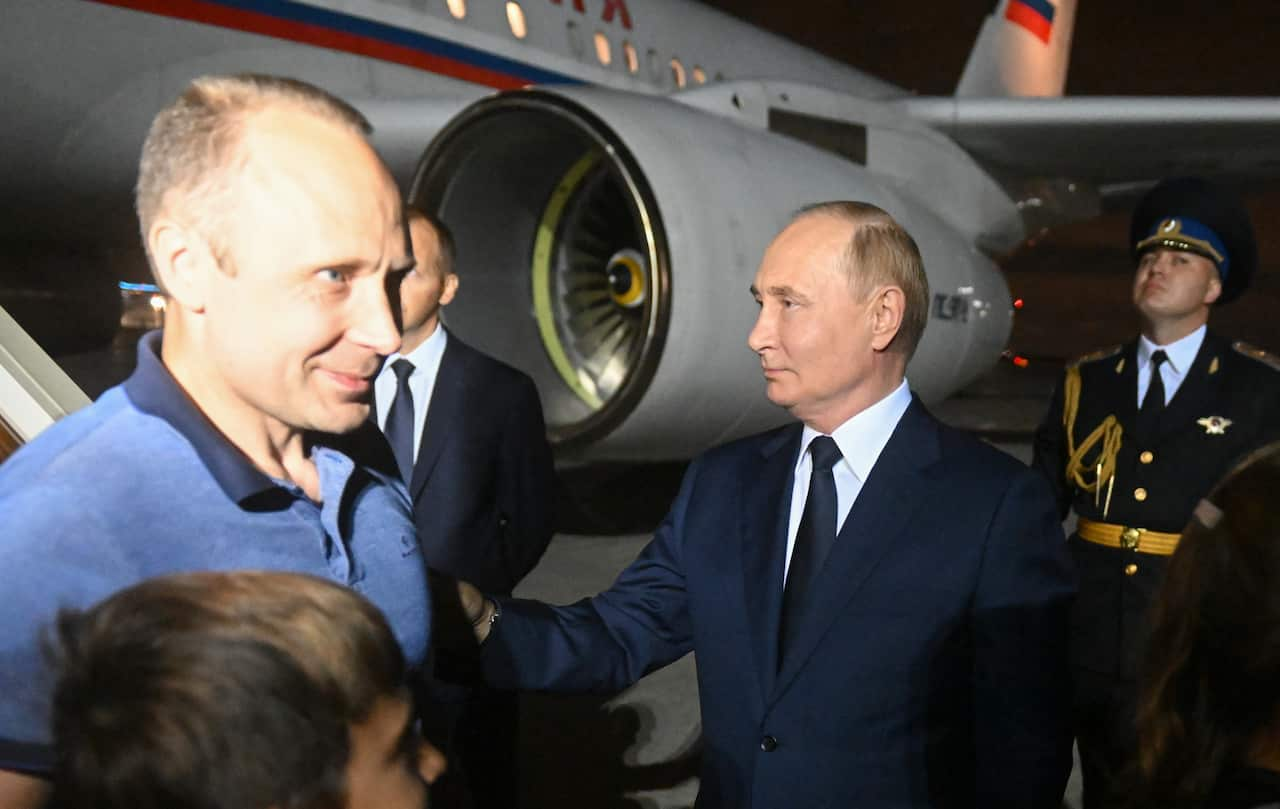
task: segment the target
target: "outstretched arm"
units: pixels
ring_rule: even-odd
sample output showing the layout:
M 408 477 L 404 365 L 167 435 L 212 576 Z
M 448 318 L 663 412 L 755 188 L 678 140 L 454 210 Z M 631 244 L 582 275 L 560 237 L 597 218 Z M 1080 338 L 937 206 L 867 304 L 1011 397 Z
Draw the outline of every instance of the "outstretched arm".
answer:
M 685 518 L 698 468 L 696 461 L 686 474 L 680 494 L 650 542 L 607 591 L 563 608 L 528 600 L 504 598 L 492 603 L 477 599 L 472 587 L 458 592 L 478 637 L 485 639 L 481 655 L 485 677 L 492 685 L 514 689 L 612 693 L 627 687 L 647 673 L 683 656 L 692 649 L 692 632 L 682 558 Z M 502 612 L 497 621 L 489 624 L 495 603 Z

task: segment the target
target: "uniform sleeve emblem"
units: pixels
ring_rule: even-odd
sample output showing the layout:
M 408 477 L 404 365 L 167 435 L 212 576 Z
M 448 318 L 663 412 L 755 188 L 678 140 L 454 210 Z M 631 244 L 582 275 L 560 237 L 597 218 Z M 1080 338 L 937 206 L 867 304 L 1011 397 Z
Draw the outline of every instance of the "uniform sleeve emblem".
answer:
M 1197 424 L 1204 427 L 1207 435 L 1224 435 L 1227 428 L 1233 423 L 1232 420 L 1219 416 L 1209 416 L 1197 419 Z

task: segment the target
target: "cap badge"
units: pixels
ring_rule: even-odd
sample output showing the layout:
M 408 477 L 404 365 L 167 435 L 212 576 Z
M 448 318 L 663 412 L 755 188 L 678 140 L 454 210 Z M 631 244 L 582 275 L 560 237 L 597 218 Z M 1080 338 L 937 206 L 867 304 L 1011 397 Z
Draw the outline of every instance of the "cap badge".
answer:
M 1177 219 L 1171 218 L 1172 219 L 1167 219 L 1162 222 L 1159 229 L 1163 233 L 1175 233 L 1180 232 L 1180 223 Z
M 1201 426 L 1204 427 L 1207 435 L 1224 435 L 1227 428 L 1233 423 L 1232 420 L 1219 416 L 1211 416 L 1198 419 L 1196 423 Z

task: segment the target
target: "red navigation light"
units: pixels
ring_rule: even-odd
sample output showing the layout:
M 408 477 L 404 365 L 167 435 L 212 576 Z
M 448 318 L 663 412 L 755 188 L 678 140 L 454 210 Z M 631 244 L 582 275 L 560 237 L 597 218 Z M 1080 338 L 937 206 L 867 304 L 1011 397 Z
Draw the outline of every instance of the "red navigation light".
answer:
M 1029 364 L 1029 360 L 1021 355 L 1014 355 L 1012 358 L 1012 363 L 1019 368 L 1026 368 Z
M 1023 308 L 1024 304 L 1024 299 L 1020 298 L 1016 298 L 1013 302 L 1013 307 L 1015 310 L 1019 310 Z

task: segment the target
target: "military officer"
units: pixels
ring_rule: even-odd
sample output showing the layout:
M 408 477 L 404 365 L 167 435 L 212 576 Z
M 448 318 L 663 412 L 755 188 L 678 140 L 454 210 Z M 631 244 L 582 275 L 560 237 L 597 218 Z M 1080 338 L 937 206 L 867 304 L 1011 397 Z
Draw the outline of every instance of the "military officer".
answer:
M 1079 595 L 1072 615 L 1071 654 L 1074 675 L 1076 734 L 1083 768 L 1085 809 L 1101 806 L 1116 775 L 1133 755 L 1136 665 L 1145 636 L 1145 609 L 1195 505 L 1246 451 L 1280 436 L 1280 363 L 1265 352 L 1206 330 L 1211 307 L 1233 299 L 1246 289 L 1257 261 L 1252 225 L 1239 202 L 1217 187 L 1194 177 L 1158 183 L 1139 203 L 1130 226 L 1130 243 L 1137 266 L 1132 293 L 1142 332 L 1135 341 L 1086 356 L 1068 367 L 1036 436 L 1033 462 L 1053 484 L 1063 518 L 1074 508 L 1079 526 L 1068 542 L 1079 572 Z

